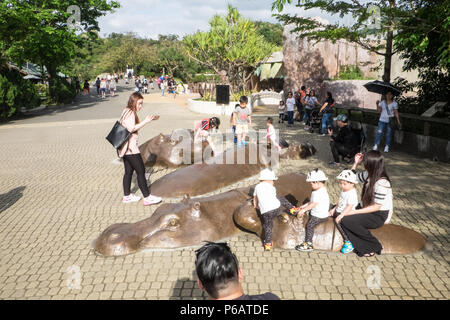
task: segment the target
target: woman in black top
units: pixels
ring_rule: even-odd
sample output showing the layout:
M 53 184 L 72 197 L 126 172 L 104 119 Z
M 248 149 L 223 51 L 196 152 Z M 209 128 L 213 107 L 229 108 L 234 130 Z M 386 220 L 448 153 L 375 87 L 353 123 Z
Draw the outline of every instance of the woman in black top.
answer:
M 327 98 L 323 105 L 322 106 L 319 112 L 323 113 L 322 117 L 321 128 L 321 135 L 325 137 L 327 127 L 331 127 L 332 123 L 331 119 L 333 114 L 334 100 L 331 93 L 327 91 Z

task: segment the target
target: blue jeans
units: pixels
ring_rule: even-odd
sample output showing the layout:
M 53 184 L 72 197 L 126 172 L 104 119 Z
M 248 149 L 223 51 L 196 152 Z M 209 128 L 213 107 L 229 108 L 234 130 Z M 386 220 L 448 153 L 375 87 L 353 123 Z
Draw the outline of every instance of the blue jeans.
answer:
M 391 141 L 391 128 L 389 123 L 387 122 L 385 122 L 379 121 L 378 125 L 374 144 L 378 146 L 381 140 L 381 138 L 385 130 L 386 130 L 386 146 L 389 146 Z
M 294 111 L 287 111 L 288 117 L 288 124 L 292 125 L 294 123 L 293 120 Z
M 332 114 L 333 113 L 324 113 L 322 117 L 321 128 L 321 132 L 322 134 L 326 134 L 327 132 L 327 127 L 332 125 L 332 120 L 331 122 Z

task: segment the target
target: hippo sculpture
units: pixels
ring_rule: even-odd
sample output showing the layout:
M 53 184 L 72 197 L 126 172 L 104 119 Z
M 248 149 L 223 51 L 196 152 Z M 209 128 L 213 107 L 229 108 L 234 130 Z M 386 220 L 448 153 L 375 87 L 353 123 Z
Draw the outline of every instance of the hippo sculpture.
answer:
M 233 148 L 228 149 L 216 157 L 210 159 L 211 163 L 200 163 L 179 169 L 153 182 L 151 186 L 151 190 L 152 194 L 165 198 L 177 198 L 181 197 L 185 194 L 192 196 L 197 196 L 214 191 L 232 184 L 255 175 L 264 167 L 273 166 L 277 165 L 278 159 L 303 159 L 313 155 L 317 151 L 310 143 L 299 145 L 291 145 L 286 149 L 282 149 L 278 155 L 275 149 L 267 154 L 261 153 L 255 151 L 253 159 L 250 154 L 253 150 L 257 150 L 257 145 L 249 144 L 247 147 L 237 150 Z M 214 163 L 214 159 L 220 157 L 220 161 Z M 234 164 L 226 164 L 230 162 Z
M 190 164 L 202 162 L 202 160 L 207 159 L 214 155 L 213 153 L 204 152 L 208 145 L 208 141 L 203 141 L 201 146 L 193 143 L 194 139 L 194 131 L 187 129 L 179 129 L 165 135 L 161 133 L 139 146 L 141 156 L 146 167 L 156 166 L 171 167 L 179 167 L 185 164 Z M 280 153 L 280 159 L 303 159 L 315 154 L 316 150 L 310 143 L 299 145 L 294 144 L 290 145 L 283 145 L 283 149 Z M 199 161 L 194 157 L 195 151 L 203 156 Z M 189 150 L 190 154 L 184 155 L 182 150 Z
M 214 196 L 192 199 L 187 196 L 178 203 L 163 204 L 149 218 L 133 223 L 123 223 L 111 225 L 94 241 L 94 250 L 105 256 L 117 256 L 130 254 L 143 249 L 171 249 L 198 245 L 205 241 L 218 241 L 236 234 L 243 230 L 251 231 L 261 237 L 262 230 L 259 215 L 250 202 L 254 187 L 246 187 L 233 190 Z M 371 232 L 379 239 L 383 246 L 383 253 L 409 254 L 423 249 L 427 243 L 425 238 L 417 232 L 404 227 L 388 224 Z M 282 212 L 274 221 L 273 240 L 275 248 L 291 249 L 304 240 L 304 229 L 307 218 L 297 218 Z M 283 196 L 294 205 L 299 205 L 308 201 L 311 190 L 310 184 L 306 182 L 305 175 L 294 173 L 281 176 L 275 183 L 277 190 L 278 196 Z M 336 251 L 342 247 L 342 239 L 331 219 L 317 226 L 313 240 L 314 247 L 319 250 Z

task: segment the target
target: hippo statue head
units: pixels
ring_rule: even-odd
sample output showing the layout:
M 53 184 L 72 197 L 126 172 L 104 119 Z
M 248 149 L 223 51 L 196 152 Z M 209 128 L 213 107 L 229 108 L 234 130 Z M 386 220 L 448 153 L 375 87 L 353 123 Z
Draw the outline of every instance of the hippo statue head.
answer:
M 116 256 L 130 254 L 142 249 L 169 249 L 196 245 L 206 241 L 217 241 L 240 231 L 234 224 L 232 217 L 234 207 L 230 210 L 226 210 L 220 213 L 220 208 L 225 208 L 233 202 L 242 201 L 244 196 L 239 191 L 230 191 L 230 192 L 198 201 L 191 199 L 187 195 L 182 201 L 175 203 L 163 204 L 147 219 L 133 223 L 116 224 L 109 227 L 98 237 L 94 244 L 94 250 L 105 256 Z

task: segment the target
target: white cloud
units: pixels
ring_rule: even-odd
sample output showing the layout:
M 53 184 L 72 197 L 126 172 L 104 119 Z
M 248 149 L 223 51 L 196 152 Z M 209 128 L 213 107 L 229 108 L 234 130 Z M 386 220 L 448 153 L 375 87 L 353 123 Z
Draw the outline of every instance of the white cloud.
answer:
M 160 0 L 117 0 L 121 3 L 121 8 L 117 9 L 115 13 L 105 15 L 99 19 L 100 33 L 102 36 L 113 32 L 117 33 L 134 32 L 143 37 L 156 39 L 159 34 L 175 34 L 181 37 L 187 34 L 193 33 L 198 30 L 205 31 L 209 28 L 208 21 L 216 14 L 226 14 L 228 4 L 237 7 L 240 13 L 246 18 L 257 20 L 273 22 L 277 22 L 276 18 L 272 16 L 273 12 L 271 10 L 273 0 Z M 324 14 L 318 10 L 311 10 L 306 13 L 292 5 L 288 5 L 283 12 L 308 16 L 319 16 L 330 21 L 336 20 L 331 17 Z

